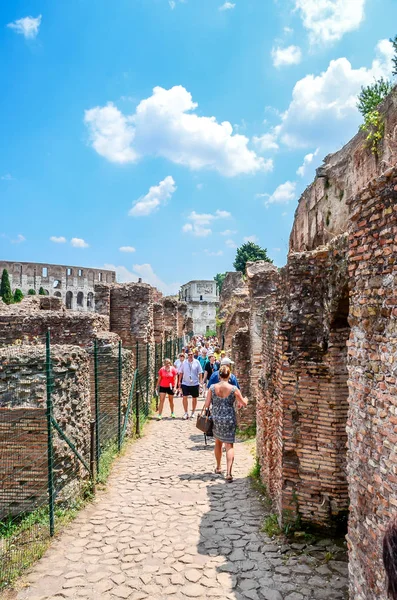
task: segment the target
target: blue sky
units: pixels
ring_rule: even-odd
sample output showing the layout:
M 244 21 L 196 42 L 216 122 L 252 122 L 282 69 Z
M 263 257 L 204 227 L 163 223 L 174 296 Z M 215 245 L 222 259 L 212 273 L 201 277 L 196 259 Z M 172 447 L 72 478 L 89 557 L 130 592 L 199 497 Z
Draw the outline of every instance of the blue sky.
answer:
M 170 294 L 189 279 L 211 278 L 218 272 L 231 270 L 236 248 L 247 238 L 259 242 L 280 267 L 285 263 L 291 226 L 299 195 L 312 179 L 325 154 L 336 150 L 356 133 L 360 120 L 354 102 L 359 89 L 381 75 L 390 77 L 392 52 L 388 39 L 396 34 L 397 10 L 396 0 L 192 0 L 67 0 L 13 0 L 0 6 L 0 198 L 1 202 L 0 257 L 6 260 L 47 262 L 99 267 L 114 265 L 120 281 L 140 277 Z

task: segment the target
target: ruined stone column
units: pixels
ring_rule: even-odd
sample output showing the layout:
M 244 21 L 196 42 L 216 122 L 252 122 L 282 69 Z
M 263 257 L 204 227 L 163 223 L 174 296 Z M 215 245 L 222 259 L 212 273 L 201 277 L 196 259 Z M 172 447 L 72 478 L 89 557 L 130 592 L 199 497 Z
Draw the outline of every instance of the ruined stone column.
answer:
M 165 336 L 166 340 L 169 339 L 176 339 L 178 335 L 178 300 L 173 297 L 163 297 L 164 317 L 164 324 Z

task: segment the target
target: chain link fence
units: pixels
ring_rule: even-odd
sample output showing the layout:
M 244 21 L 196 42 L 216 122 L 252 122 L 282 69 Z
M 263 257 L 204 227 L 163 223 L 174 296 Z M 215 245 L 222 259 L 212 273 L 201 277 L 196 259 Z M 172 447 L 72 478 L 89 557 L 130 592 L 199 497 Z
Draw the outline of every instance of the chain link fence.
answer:
M 53 535 L 73 518 L 77 512 L 95 492 L 95 485 L 105 483 L 114 459 L 123 448 L 128 438 L 139 436 L 154 407 L 154 394 L 158 371 L 162 365 L 165 357 L 175 360 L 185 340 L 181 338 L 154 344 L 137 341 L 134 349 L 126 349 L 106 337 L 96 339 L 88 351 L 72 346 L 51 346 L 50 331 L 45 340 L 35 340 L 37 345 L 25 345 L 0 348 L 0 590 L 12 583 L 19 574 L 41 556 Z

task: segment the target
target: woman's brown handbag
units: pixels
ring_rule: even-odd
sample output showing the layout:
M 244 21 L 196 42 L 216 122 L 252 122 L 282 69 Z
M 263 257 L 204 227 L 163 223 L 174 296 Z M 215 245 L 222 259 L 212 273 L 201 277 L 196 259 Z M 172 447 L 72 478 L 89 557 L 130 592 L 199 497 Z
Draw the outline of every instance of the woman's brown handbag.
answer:
M 204 412 L 204 407 L 201 412 L 197 417 L 196 427 L 201 431 L 207 436 L 213 436 L 213 422 L 211 414 L 209 408 Z

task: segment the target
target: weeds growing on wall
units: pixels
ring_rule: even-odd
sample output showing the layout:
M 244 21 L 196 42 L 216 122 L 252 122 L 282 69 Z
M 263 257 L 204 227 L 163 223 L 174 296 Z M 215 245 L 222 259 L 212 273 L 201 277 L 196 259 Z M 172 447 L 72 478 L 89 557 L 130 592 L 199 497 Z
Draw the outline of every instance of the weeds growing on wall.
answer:
M 379 147 L 383 139 L 384 135 L 384 120 L 382 116 L 378 110 L 375 110 L 368 113 L 365 117 L 364 124 L 361 125 L 360 129 L 367 133 L 366 139 L 367 145 L 375 156 L 378 156 L 379 152 Z

